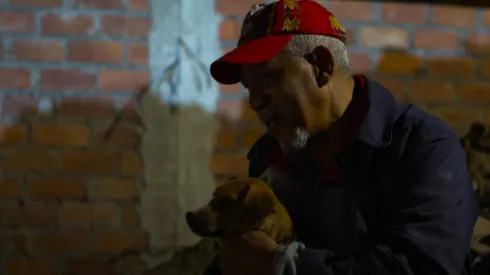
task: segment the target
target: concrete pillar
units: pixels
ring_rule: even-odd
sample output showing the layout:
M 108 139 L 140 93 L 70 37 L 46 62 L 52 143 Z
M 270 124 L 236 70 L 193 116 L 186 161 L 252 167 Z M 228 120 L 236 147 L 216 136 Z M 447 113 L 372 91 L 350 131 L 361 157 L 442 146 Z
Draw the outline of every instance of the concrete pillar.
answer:
M 214 145 L 216 122 L 214 114 L 219 96 L 219 89 L 209 74 L 209 64 L 222 53 L 218 36 L 218 25 L 221 19 L 215 12 L 215 0 L 151 0 L 153 27 L 149 41 L 150 53 L 150 65 L 153 86 L 150 94 L 143 99 L 142 117 L 147 129 L 142 144 L 142 152 L 145 168 L 145 187 L 143 195 L 141 212 L 144 226 L 148 234 L 152 255 L 146 259 L 151 266 L 171 258 L 178 249 L 195 245 L 200 239 L 192 234 L 186 225 L 184 215 L 186 211 L 206 203 L 214 190 L 214 180 L 209 168 Z

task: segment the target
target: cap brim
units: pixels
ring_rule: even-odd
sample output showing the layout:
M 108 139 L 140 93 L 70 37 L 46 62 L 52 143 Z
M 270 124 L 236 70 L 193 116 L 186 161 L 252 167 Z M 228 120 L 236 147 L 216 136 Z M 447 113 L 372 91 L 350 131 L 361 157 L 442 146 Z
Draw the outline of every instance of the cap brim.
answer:
M 240 83 L 240 77 L 241 65 L 250 64 L 255 64 L 264 62 L 276 55 L 285 47 L 292 38 L 292 34 L 283 34 L 281 35 L 271 35 L 251 41 L 239 46 L 211 64 L 210 68 L 210 72 L 213 78 L 218 82 L 222 84 L 226 84 L 228 85 Z

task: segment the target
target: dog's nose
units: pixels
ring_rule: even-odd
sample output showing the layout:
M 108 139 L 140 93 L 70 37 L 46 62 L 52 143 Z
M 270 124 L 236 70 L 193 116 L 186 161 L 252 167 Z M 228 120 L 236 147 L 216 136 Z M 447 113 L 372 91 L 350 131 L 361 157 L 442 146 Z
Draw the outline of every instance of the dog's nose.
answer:
M 185 215 L 186 220 L 189 227 L 193 230 L 194 230 L 199 227 L 198 224 L 198 217 L 196 213 L 192 212 L 187 212 Z

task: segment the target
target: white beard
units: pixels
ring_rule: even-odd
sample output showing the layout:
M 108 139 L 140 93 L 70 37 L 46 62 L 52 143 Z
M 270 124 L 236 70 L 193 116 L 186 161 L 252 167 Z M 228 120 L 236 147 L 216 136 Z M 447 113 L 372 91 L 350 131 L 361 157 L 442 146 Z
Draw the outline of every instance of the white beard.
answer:
M 286 155 L 297 152 L 306 147 L 308 141 L 310 137 L 310 134 L 302 127 L 298 127 L 296 128 L 295 129 L 295 133 L 292 142 L 287 144 L 279 140 L 280 145 L 282 150 Z

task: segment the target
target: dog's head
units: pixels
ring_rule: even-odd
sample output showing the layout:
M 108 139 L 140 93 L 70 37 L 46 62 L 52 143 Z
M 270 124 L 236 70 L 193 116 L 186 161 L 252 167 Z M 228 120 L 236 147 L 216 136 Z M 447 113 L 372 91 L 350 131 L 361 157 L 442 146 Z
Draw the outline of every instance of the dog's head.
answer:
M 254 230 L 261 230 L 273 237 L 280 235 L 285 235 L 285 233 L 273 232 L 284 230 L 278 228 L 285 227 L 285 231 L 291 231 L 291 222 L 284 207 L 282 206 L 270 187 L 261 180 L 254 178 L 232 178 L 215 190 L 212 200 L 206 205 L 199 209 L 186 213 L 186 219 L 190 228 L 195 234 L 205 237 L 221 237 L 243 233 Z

